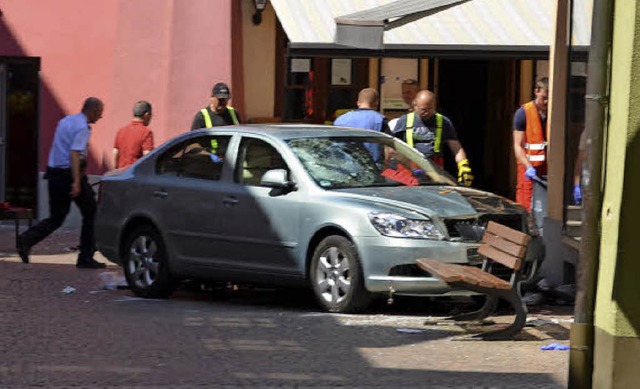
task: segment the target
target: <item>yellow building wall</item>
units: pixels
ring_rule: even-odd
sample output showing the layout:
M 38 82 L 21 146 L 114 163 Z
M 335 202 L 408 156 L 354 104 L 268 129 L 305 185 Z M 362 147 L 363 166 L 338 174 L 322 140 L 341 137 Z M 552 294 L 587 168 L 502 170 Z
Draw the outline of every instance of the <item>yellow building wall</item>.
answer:
M 640 369 L 636 367 L 637 354 L 640 350 L 640 265 L 638 239 L 640 216 L 640 136 L 640 36 L 640 0 L 615 0 L 611 72 L 611 91 L 609 109 L 610 120 L 604 138 L 606 149 L 604 172 L 605 181 L 601 222 L 601 246 L 595 320 L 594 373 L 593 388 L 617 388 L 636 387 L 640 377 Z
M 276 16 L 270 2 L 262 13 L 262 22 L 258 25 L 253 24 L 252 19 L 255 9 L 254 0 L 242 0 L 243 46 L 244 94 L 244 107 L 243 118 L 250 122 L 252 119 L 270 117 L 274 115 L 274 107 L 276 63 L 275 53 L 276 35 Z

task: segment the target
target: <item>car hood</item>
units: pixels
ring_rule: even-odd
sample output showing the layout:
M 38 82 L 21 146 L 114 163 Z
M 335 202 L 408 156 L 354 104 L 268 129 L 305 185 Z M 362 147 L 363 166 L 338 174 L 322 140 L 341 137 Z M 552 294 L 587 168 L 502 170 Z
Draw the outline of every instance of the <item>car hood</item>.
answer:
M 500 213 L 505 214 L 522 213 L 523 209 L 515 203 L 505 198 L 491 193 L 469 188 L 449 186 L 405 186 L 398 187 L 352 188 L 335 190 L 338 192 L 351 194 L 360 199 L 403 208 L 413 211 L 422 211 L 430 216 L 438 216 L 446 218 L 488 213 L 493 214 Z

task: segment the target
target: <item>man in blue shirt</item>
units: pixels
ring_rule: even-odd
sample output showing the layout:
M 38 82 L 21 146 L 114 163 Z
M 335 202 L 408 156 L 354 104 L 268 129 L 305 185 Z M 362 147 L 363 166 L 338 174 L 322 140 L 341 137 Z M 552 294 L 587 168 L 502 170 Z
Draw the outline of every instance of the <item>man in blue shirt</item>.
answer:
M 335 120 L 334 125 L 338 126 L 359 128 L 371 130 L 379 132 L 390 133 L 390 131 L 387 120 L 384 116 L 375 110 L 377 108 L 379 100 L 377 91 L 372 88 L 365 88 L 359 92 L 357 104 L 358 109 L 346 113 L 340 116 Z M 374 161 L 378 161 L 382 155 L 382 151 L 379 144 L 367 144 L 365 145 L 370 152 Z
M 87 146 L 91 133 L 90 124 L 96 123 L 102 116 L 104 105 L 98 98 L 90 97 L 85 100 L 81 113 L 67 116 L 60 120 L 57 126 L 49 155 L 45 177 L 48 181 L 50 213 L 49 217 L 30 228 L 19 236 L 17 244 L 18 253 L 24 263 L 29 263 L 29 252 L 31 247 L 44 239 L 62 225 L 70 209 L 72 199 L 79 208 L 82 216 L 82 227 L 80 239 L 80 250 L 76 265 L 79 268 L 98 269 L 107 266 L 93 259 L 94 247 L 94 221 L 96 210 L 95 194 L 88 182 L 84 169 Z

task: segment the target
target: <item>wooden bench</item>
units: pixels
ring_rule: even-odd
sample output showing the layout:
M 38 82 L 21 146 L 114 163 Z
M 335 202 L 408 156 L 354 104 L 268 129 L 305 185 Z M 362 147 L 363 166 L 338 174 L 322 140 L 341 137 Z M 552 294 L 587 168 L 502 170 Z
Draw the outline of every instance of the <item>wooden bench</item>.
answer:
M 508 338 L 517 333 L 523 328 L 526 322 L 527 309 L 522 300 L 520 285 L 525 258 L 531 237 L 526 234 L 494 222 L 489 222 L 482 237 L 482 243 L 477 252 L 484 257 L 482 268 L 471 266 L 446 263 L 433 259 L 424 258 L 416 260 L 417 266 L 441 279 L 449 285 L 456 288 L 461 288 L 486 294 L 486 300 L 483 306 L 477 311 L 457 315 L 444 319 L 452 322 L 479 320 L 484 319 L 495 311 L 499 298 L 506 300 L 513 306 L 515 313 L 515 319 L 513 323 L 505 328 L 479 334 L 475 336 L 485 339 L 503 339 Z M 499 267 L 496 263 L 501 265 L 510 275 L 509 281 L 498 277 L 491 273 Z
M 16 247 L 17 247 L 19 232 L 19 220 L 28 220 L 28 226 L 31 227 L 33 218 L 33 213 L 32 209 L 28 208 L 23 208 L 7 206 L 2 206 L 4 207 L 0 207 L 0 220 L 15 220 L 15 233 Z

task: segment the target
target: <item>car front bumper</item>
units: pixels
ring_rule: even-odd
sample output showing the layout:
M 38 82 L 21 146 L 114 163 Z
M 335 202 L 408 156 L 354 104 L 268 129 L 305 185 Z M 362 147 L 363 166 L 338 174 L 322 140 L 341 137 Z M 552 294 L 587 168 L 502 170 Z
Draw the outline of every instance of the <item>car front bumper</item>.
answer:
M 430 258 L 440 260 L 444 262 L 465 265 L 481 263 L 477 253 L 478 243 L 472 243 L 384 237 L 361 237 L 353 239 L 358 248 L 364 274 L 365 286 L 368 291 L 375 293 L 391 293 L 399 295 L 466 295 L 475 294 L 468 291 L 452 288 L 441 280 L 416 268 L 415 261 L 420 258 Z M 413 270 L 408 274 L 393 274 L 392 269 L 402 267 Z

